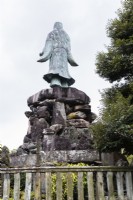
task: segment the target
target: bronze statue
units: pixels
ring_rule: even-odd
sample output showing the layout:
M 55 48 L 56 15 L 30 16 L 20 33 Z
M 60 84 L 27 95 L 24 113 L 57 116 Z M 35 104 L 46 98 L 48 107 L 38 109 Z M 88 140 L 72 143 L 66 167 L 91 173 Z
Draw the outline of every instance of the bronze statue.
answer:
M 57 21 L 54 25 L 54 30 L 48 34 L 46 41 L 45 46 L 43 50 L 40 54 L 40 55 L 42 58 L 37 61 L 40 62 L 47 62 L 45 61 L 50 60 L 49 63 L 49 72 L 42 77 L 45 79 L 49 84 L 50 82 L 50 86 L 53 87 L 57 85 L 63 87 L 67 87 L 73 84 L 75 81 L 70 75 L 68 69 L 68 62 L 73 66 L 78 66 L 78 65 L 74 60 L 71 53 L 70 40 L 70 39 L 67 33 L 63 30 L 63 26 L 62 23 L 58 22 Z

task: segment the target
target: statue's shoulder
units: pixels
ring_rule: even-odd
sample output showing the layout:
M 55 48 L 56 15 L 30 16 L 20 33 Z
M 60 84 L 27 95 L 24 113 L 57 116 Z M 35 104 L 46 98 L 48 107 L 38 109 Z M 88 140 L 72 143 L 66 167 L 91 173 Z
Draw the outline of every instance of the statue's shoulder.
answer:
M 70 41 L 70 38 L 68 34 L 63 30 L 62 31 L 63 35 L 65 35 L 65 38 L 68 40 L 66 41 Z
M 52 31 L 48 34 L 47 39 L 47 40 L 54 39 L 54 31 Z

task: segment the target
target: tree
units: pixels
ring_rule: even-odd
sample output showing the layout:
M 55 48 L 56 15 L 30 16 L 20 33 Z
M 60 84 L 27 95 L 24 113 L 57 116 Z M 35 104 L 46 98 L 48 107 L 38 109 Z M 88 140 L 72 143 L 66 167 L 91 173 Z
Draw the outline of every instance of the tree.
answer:
M 96 59 L 96 72 L 103 78 L 107 80 L 112 83 L 116 82 L 112 87 L 107 89 L 103 91 L 102 96 L 102 107 L 99 118 L 93 126 L 93 130 L 97 148 L 103 151 L 120 151 L 123 147 L 128 154 L 133 152 L 133 98 L 133 0 L 124 0 L 122 3 L 122 8 L 118 10 L 117 14 L 117 18 L 110 20 L 107 26 L 107 34 L 110 38 L 111 42 L 109 46 L 107 46 L 107 52 L 98 52 Z
M 122 9 L 119 9 L 117 13 L 118 13 L 118 17 L 115 19 L 109 21 L 107 28 L 107 34 L 111 39 L 111 43 L 107 48 L 107 53 L 101 52 L 97 55 L 97 60 L 96 64 L 97 68 L 97 73 L 102 77 L 106 79 L 111 82 L 118 81 L 122 80 L 122 78 L 125 80 L 129 80 L 133 79 L 133 0 L 124 0 L 122 4 Z

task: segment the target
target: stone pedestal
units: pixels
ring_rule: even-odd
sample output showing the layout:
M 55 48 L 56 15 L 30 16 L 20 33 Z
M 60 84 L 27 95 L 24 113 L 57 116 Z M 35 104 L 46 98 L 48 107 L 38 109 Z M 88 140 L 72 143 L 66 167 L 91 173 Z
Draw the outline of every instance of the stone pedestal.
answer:
M 53 162 L 51 161 L 60 162 L 69 162 L 73 163 L 80 162 L 94 162 L 95 160 L 99 160 L 99 155 L 95 150 L 93 146 L 93 139 L 89 128 L 91 123 L 94 119 L 95 115 L 91 112 L 90 99 L 85 93 L 75 88 L 68 87 L 70 88 L 53 87 L 55 88 L 45 89 L 28 98 L 28 106 L 30 107 L 30 111 L 26 111 L 25 114 L 29 120 L 29 125 L 27 133 L 24 138 L 23 144 L 17 149 L 16 155 L 11 158 L 11 164 L 16 163 L 17 159 L 21 160 L 17 163 L 22 163 L 19 165 L 27 165 L 27 160 L 31 160 L 32 165 L 36 165 L 36 157 L 39 151 L 41 152 L 40 157 L 40 161 L 41 165 L 45 162 Z

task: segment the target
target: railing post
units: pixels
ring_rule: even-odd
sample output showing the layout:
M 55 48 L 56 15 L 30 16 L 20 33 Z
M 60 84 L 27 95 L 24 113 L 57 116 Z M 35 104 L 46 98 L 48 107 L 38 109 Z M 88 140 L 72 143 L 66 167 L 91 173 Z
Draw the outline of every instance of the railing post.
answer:
M 10 175 L 8 174 L 4 174 L 4 178 L 3 191 L 3 200 L 8 200 L 9 199 L 10 189 Z
M 41 190 L 42 194 L 46 194 L 46 180 L 45 173 L 41 173 Z
M 114 188 L 113 177 L 113 172 L 107 172 L 107 183 L 108 191 L 109 199 L 111 200 L 115 200 L 114 192 Z
M 52 200 L 51 195 L 52 197 L 51 193 L 52 189 L 51 186 L 52 188 L 51 179 L 51 172 L 46 172 L 46 200 Z
M 56 181 L 56 192 L 57 200 L 62 200 L 62 174 L 59 172 L 57 172 Z
M 72 174 L 73 173 L 69 172 L 67 174 L 67 200 L 73 200 L 73 183 Z
M 41 179 L 40 174 L 41 173 L 37 172 L 35 178 L 35 200 L 41 200 L 41 180 L 40 182 Z
M 126 178 L 125 176 L 126 180 L 126 186 L 127 196 L 129 200 L 133 200 L 133 181 L 131 172 L 126 172 Z
M 0 174 L 0 198 L 2 198 L 3 194 L 3 174 Z
M 116 179 L 117 177 L 117 189 L 118 195 L 118 199 L 123 200 L 124 200 L 124 195 L 123 182 L 123 174 L 125 173 L 121 172 L 117 172 Z
M 84 194 L 83 181 L 83 172 L 78 172 L 78 200 L 84 200 Z
M 25 200 L 30 200 L 31 191 L 32 177 L 32 173 L 26 173 L 26 178 L 25 191 Z
M 20 173 L 16 173 L 18 174 L 14 174 L 14 200 L 19 200 L 20 198 Z
M 105 200 L 104 191 L 103 177 L 103 172 L 97 172 L 97 199 L 100 200 Z
M 93 176 L 93 172 L 87 172 L 87 178 L 88 190 L 88 194 L 89 200 L 95 200 L 94 193 L 94 183 Z

